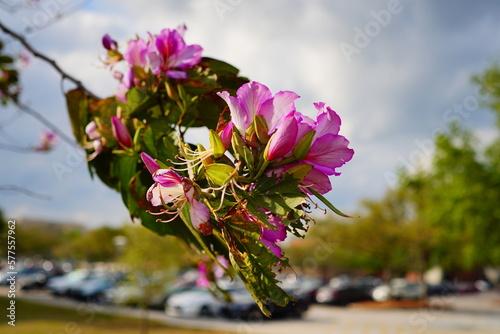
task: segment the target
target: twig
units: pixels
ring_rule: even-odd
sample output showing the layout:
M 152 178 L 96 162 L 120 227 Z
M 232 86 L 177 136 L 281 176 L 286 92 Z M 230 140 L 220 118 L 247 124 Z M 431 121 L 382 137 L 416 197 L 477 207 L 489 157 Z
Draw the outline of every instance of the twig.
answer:
M 69 144 L 75 147 L 80 147 L 77 142 L 76 142 L 70 137 L 63 132 L 55 125 L 41 114 L 32 108 L 25 104 L 19 101 L 9 94 L 5 94 L 11 101 L 14 104 L 22 111 L 25 112 L 36 119 L 48 128 L 52 130 L 57 136 Z
M 44 194 L 40 194 L 19 186 L 13 185 L 0 185 L 0 191 L 11 191 L 18 192 L 31 197 L 43 200 L 51 200 L 52 198 L 51 196 Z
M 28 147 L 24 147 L 16 145 L 3 143 L 0 143 L 0 150 L 4 150 L 12 152 L 21 153 L 26 153 L 35 151 L 32 148 Z
M 72 138 L 68 136 L 63 132 L 55 125 L 43 116 L 38 112 L 30 107 L 18 101 L 12 101 L 17 106 L 23 111 L 35 118 L 48 128 L 58 135 L 59 139 L 60 138 L 69 144 L 76 147 L 80 147 Z
M 54 60 L 43 54 L 38 51 L 31 46 L 23 36 L 13 31 L 9 28 L 5 26 L 1 21 L 0 23 L 0 29 L 12 37 L 20 42 L 32 55 L 43 60 L 48 63 L 60 74 L 63 79 L 66 79 L 74 83 L 78 88 L 82 90 L 92 98 L 99 99 L 96 95 L 91 92 L 83 85 L 81 81 L 72 76 L 63 70 Z

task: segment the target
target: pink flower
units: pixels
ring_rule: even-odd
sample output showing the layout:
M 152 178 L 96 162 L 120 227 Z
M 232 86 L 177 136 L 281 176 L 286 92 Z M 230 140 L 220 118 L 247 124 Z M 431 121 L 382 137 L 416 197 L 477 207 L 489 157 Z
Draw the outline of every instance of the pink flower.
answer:
M 255 115 L 260 115 L 264 117 L 267 123 L 269 130 L 269 134 L 272 134 L 284 117 L 295 110 L 294 102 L 299 96 L 293 92 L 287 91 L 280 91 L 273 97 L 271 92 L 268 87 L 255 81 L 252 81 L 241 86 L 237 92 L 237 97 L 232 96 L 226 91 L 216 93 L 225 100 L 229 107 L 232 121 L 241 134 L 244 134 L 253 121 Z
M 146 56 L 148 49 L 148 45 L 143 39 L 139 38 L 138 39 L 130 41 L 128 45 L 127 49 L 123 56 L 126 61 L 132 66 L 144 67 L 146 64 Z
M 57 142 L 57 136 L 54 132 L 50 131 L 43 131 L 40 136 L 40 144 L 34 149 L 37 151 L 48 151 L 52 149 L 53 147 Z
M 210 282 L 207 275 L 208 274 L 206 262 L 200 262 L 198 265 L 197 269 L 198 271 L 198 276 L 196 282 L 196 286 L 205 288 L 210 286 Z
M 269 229 L 262 226 L 261 229 L 261 236 L 260 241 L 266 246 L 278 257 L 282 257 L 282 251 L 280 247 L 275 244 L 286 239 L 287 233 L 286 228 L 282 220 L 279 216 L 275 216 L 269 215 L 268 218 L 268 222 L 275 226 L 277 229 Z
M 171 169 L 157 169 L 152 175 L 155 182 L 147 192 L 147 200 L 154 206 L 162 206 L 167 207 L 167 210 L 162 211 L 161 214 L 172 214 L 175 216 L 166 222 L 170 221 L 177 217 L 186 204 L 190 203 L 190 217 L 192 225 L 203 235 L 210 235 L 212 232 L 212 226 L 209 221 L 210 217 L 210 212 L 207 206 L 201 202 L 195 199 L 195 190 L 193 182 L 189 179 L 181 176 Z
M 89 156 L 89 160 L 90 160 L 94 159 L 97 155 L 101 153 L 103 149 L 103 146 L 100 133 L 98 131 L 97 125 L 94 121 L 90 121 L 87 125 L 85 129 L 85 133 L 86 133 L 90 140 L 93 140 L 92 146 L 94 149 L 94 153 L 93 153 Z
M 188 77 L 185 70 L 198 64 L 201 59 L 202 48 L 198 45 L 186 45 L 183 36 L 186 26 L 182 26 L 177 29 L 163 29 L 158 36 L 152 36 L 152 39 L 148 46 L 148 59 L 152 72 L 155 74 L 165 73 L 166 75 L 175 79 L 180 79 Z
M 120 119 L 114 115 L 111 119 L 113 132 L 115 137 L 122 148 L 131 148 L 132 146 L 132 140 L 130 135 L 127 129 Z
M 340 128 L 341 122 L 340 118 L 336 112 L 329 107 L 325 107 L 325 103 L 320 102 L 314 104 L 318 112 L 317 118 L 312 127 L 316 132 L 311 146 L 306 156 L 302 162 L 311 164 L 318 170 L 328 175 L 340 175 L 340 173 L 336 172 L 336 168 L 340 167 L 350 160 L 351 160 L 354 153 L 353 149 L 348 148 L 349 142 L 346 138 L 338 134 Z

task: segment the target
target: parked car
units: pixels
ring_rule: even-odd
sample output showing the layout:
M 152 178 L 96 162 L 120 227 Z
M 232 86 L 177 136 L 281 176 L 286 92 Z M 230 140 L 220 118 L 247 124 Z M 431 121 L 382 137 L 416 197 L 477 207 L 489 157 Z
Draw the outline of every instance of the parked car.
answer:
M 165 313 L 170 316 L 192 318 L 202 316 L 214 316 L 218 315 L 223 304 L 223 302 L 215 297 L 210 291 L 200 288 L 194 288 L 186 291 L 175 293 L 168 298 L 165 305 Z
M 78 269 L 80 270 L 75 270 L 65 275 L 56 277 L 49 279 L 47 283 L 47 287 L 51 294 L 57 296 L 61 296 L 68 295 L 71 289 L 79 284 L 83 281 L 93 279 L 103 274 L 83 269 Z
M 199 288 L 195 288 L 190 290 L 173 294 L 166 302 L 165 311 L 169 316 L 194 318 L 192 317 L 207 316 L 213 317 L 220 316 L 233 319 L 256 320 L 261 320 L 265 318 L 248 291 L 245 289 L 232 289 L 227 291 L 231 297 L 231 302 L 226 302 L 217 298 L 208 290 Z M 306 295 L 303 296 L 294 296 L 297 302 L 292 302 L 283 307 L 271 303 L 265 306 L 271 311 L 272 318 L 289 317 L 301 317 L 310 305 Z
M 220 314 L 225 317 L 233 319 L 240 319 L 250 321 L 260 321 L 264 319 L 267 319 L 257 305 L 247 290 L 235 290 L 230 292 L 232 301 L 223 305 L 220 310 Z M 271 312 L 271 319 L 290 317 L 293 318 L 300 318 L 308 310 L 310 303 L 307 293 L 298 295 L 291 291 L 287 291 L 287 293 L 294 297 L 295 301 L 289 303 L 285 306 L 280 306 L 273 303 L 268 303 L 264 306 Z
M 75 284 L 69 289 L 68 294 L 71 297 L 79 300 L 103 303 L 107 303 L 106 295 L 106 291 L 114 287 L 119 281 L 123 279 L 123 275 L 119 274 L 106 274 L 101 276 L 82 280 L 79 283 Z
M 403 278 L 395 278 L 390 281 L 389 287 L 390 285 L 390 295 L 392 299 L 401 300 L 401 299 L 412 300 L 416 300 L 424 298 L 426 294 L 426 285 L 422 283 L 414 283 L 410 282 Z
M 153 282 L 145 278 L 138 278 L 132 279 L 128 278 L 119 282 L 112 288 L 106 291 L 106 299 L 111 303 L 117 305 L 122 305 L 135 306 L 146 305 L 148 308 L 164 310 L 167 299 L 173 294 L 189 290 L 195 286 L 195 282 L 187 282 L 167 283 Z
M 441 296 L 454 295 L 458 294 L 458 290 L 456 286 L 452 283 L 448 281 L 443 281 L 442 283 L 438 284 L 433 284 L 427 285 L 427 295 L 430 296 Z
M 32 268 L 28 269 L 25 269 L 17 273 L 17 283 L 20 288 L 25 290 L 28 289 L 40 288 L 44 287 L 46 283 L 49 278 L 55 276 L 55 272 L 48 271 L 42 268 Z
M 318 290 L 325 284 L 321 279 L 305 276 L 287 275 L 292 276 L 282 280 L 280 286 L 282 288 L 293 295 L 302 299 L 306 299 L 310 303 L 315 302 L 315 297 Z
M 341 279 L 335 278 L 331 280 L 329 284 L 322 287 L 316 292 L 316 302 L 323 304 L 346 305 L 350 303 L 371 300 L 372 298 L 372 290 L 381 283 L 379 279 L 371 277 L 366 277 L 358 280 L 342 278 Z
M 371 296 L 373 300 L 381 302 L 386 301 L 391 299 L 400 300 L 416 300 L 424 298 L 427 292 L 427 288 L 426 284 L 409 282 L 409 281 L 403 278 L 392 278 L 388 284 L 381 285 L 372 290 Z

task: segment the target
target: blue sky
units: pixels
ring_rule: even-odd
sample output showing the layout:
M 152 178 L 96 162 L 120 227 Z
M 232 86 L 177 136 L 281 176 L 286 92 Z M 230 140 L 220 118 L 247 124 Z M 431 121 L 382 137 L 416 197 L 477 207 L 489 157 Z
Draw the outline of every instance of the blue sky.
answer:
M 378 198 L 392 183 L 398 165 L 411 170 L 418 164 L 426 165 L 431 157 L 431 142 L 435 133 L 446 130 L 447 120 L 454 119 L 472 129 L 486 143 L 495 135 L 493 115 L 479 106 L 475 88 L 469 79 L 500 58 L 500 3 L 491 1 L 342 1 L 255 0 L 129 1 L 79 1 L 45 0 L 39 5 L 9 13 L 0 8 L 0 20 L 14 29 L 25 32 L 28 25 L 36 28 L 27 35 L 33 46 L 56 60 L 66 70 L 83 81 L 92 91 L 101 96 L 113 95 L 117 83 L 99 61 L 101 36 L 107 32 L 122 45 L 137 34 L 142 36 L 184 23 L 188 26 L 187 43 L 203 45 L 204 55 L 227 61 L 240 69 L 242 74 L 267 85 L 272 91 L 293 90 L 302 97 L 295 103 L 300 112 L 314 116 L 313 102 L 323 101 L 337 111 L 343 121 L 341 133 L 349 139 L 355 152 L 354 158 L 341 169 L 342 175 L 332 178 L 333 191 L 327 196 L 337 207 L 349 213 L 355 212 L 361 198 Z M 88 226 L 119 225 L 128 220 L 128 215 L 118 194 L 102 185 L 99 180 L 91 180 L 81 153 L 63 142 L 53 151 L 46 154 L 23 154 L 1 151 L 0 185 L 13 184 L 53 197 L 49 202 L 6 191 L 0 192 L 0 206 L 10 219 L 25 217 L 81 223 Z M 22 74 L 23 92 L 21 99 L 49 118 L 66 133 L 71 134 L 61 89 L 71 89 L 49 66 L 34 58 Z M 27 146 L 36 144 L 42 125 L 15 108 L 0 109 L 0 142 Z M 206 133 L 195 131 L 192 141 L 207 142 Z M 14 42 L 9 42 L 8 49 L 17 54 L 23 49 Z M 44 27 L 58 13 L 69 13 L 55 23 Z M 62 164 L 68 167 L 62 175 L 53 169 Z M 12 5 L 23 2 L 11 0 Z

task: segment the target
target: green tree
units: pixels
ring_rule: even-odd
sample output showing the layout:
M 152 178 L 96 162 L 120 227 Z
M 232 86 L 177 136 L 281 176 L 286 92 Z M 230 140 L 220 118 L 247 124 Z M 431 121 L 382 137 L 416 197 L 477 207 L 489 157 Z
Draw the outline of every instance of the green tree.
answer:
M 500 265 L 500 209 L 497 205 L 500 201 L 500 140 L 499 136 L 487 147 L 482 146 L 472 132 L 462 127 L 457 123 L 452 123 L 448 132 L 438 135 L 435 141 L 436 149 L 430 169 L 422 169 L 415 174 L 403 177 L 401 188 L 413 195 L 416 215 L 424 225 L 437 228 L 438 234 L 433 237 L 440 241 L 432 253 L 432 258 L 446 268 L 461 269 L 472 269 L 488 265 Z M 497 115 L 497 128 L 500 129 L 500 72 L 499 67 L 493 66 L 480 75 L 474 77 L 473 81 L 479 85 L 486 105 Z
M 118 250 L 113 241 L 116 236 L 123 235 L 123 231 L 122 228 L 115 228 L 104 226 L 81 234 L 77 232 L 68 232 L 67 236 L 70 238 L 64 244 L 58 247 L 55 252 L 59 256 L 63 257 L 65 253 L 70 259 L 93 261 L 112 261 L 116 259 L 118 255 Z
M 187 264 L 189 260 L 186 249 L 175 237 L 163 237 L 154 232 L 135 225 L 128 225 L 123 228 L 123 235 L 126 239 L 126 243 L 123 248 L 123 252 L 120 257 L 119 261 L 128 265 L 133 269 L 142 271 L 150 274 L 155 271 L 168 269 L 172 270 L 176 270 Z

